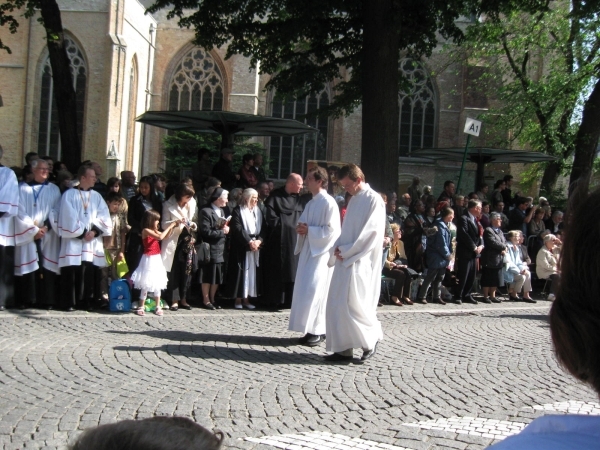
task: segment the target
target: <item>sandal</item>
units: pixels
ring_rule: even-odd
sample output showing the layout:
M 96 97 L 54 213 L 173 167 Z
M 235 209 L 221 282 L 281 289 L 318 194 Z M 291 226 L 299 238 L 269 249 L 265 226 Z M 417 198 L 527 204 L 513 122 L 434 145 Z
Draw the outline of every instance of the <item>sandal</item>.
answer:
M 136 314 L 140 316 L 145 316 L 145 311 L 143 306 L 139 307 L 138 308 L 136 311 Z
M 163 312 L 162 308 L 156 308 L 155 313 L 155 315 L 159 316 L 163 316 Z

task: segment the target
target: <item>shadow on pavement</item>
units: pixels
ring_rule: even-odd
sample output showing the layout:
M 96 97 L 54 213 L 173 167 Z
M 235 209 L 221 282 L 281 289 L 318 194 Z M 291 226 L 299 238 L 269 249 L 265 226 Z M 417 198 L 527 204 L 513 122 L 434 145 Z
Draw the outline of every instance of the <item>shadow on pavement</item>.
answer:
M 549 319 L 547 314 L 505 314 L 497 316 L 500 318 L 511 318 L 527 320 L 535 320 L 542 321 L 548 323 L 549 323 Z
M 183 342 L 220 342 L 232 344 L 253 345 L 271 347 L 288 347 L 298 345 L 298 337 L 281 337 L 259 336 L 232 335 L 208 333 L 196 333 L 184 331 L 170 330 L 123 331 L 119 330 L 107 330 L 106 333 L 128 335 L 133 334 L 142 335 L 154 338 Z
M 325 354 L 324 349 L 322 354 L 308 353 L 298 353 L 242 348 L 217 347 L 210 345 L 187 345 L 167 344 L 154 347 L 133 345 L 129 346 L 117 346 L 113 347 L 114 351 L 133 352 L 164 352 L 173 357 L 182 356 L 189 358 L 214 359 L 224 361 L 237 361 L 242 362 L 278 364 L 286 365 L 290 364 L 313 365 L 326 365 L 322 359 Z

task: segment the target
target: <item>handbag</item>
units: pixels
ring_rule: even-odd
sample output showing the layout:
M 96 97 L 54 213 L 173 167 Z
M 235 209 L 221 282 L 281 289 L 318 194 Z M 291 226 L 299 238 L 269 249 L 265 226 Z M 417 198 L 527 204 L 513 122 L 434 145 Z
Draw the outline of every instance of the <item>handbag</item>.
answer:
M 205 265 L 209 263 L 211 258 L 210 251 L 210 245 L 205 242 L 200 242 L 195 246 L 198 263 L 200 265 Z

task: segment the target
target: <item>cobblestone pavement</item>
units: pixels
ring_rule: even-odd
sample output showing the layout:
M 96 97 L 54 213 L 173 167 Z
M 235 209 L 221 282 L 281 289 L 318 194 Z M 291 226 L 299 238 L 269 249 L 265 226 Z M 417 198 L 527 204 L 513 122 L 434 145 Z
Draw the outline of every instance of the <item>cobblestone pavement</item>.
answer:
M 520 429 L 541 414 L 573 412 L 600 414 L 598 399 L 591 390 L 575 382 L 558 367 L 551 350 L 547 317 L 549 304 L 542 301 L 536 305 L 505 303 L 498 305 L 421 305 L 378 308 L 385 334 L 376 356 L 365 364 L 325 364 L 321 360 L 325 347 L 309 348 L 296 345 L 297 335 L 287 331 L 288 313 L 226 310 L 212 312 L 201 310 L 166 312 L 164 316 L 99 313 L 4 312 L 0 316 L 0 448 L 61 448 L 85 428 L 118 420 L 163 415 L 189 416 L 202 425 L 225 431 L 227 447 L 262 450 L 277 448 L 302 449 L 382 450 L 451 448 L 456 449 L 480 449 Z

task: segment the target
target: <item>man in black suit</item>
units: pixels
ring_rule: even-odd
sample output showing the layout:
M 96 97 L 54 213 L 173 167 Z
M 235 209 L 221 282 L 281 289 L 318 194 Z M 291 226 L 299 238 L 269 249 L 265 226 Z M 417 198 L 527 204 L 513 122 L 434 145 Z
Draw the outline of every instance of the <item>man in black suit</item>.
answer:
M 478 303 L 471 294 L 472 287 L 474 282 L 476 270 L 476 260 L 482 251 L 483 247 L 479 230 L 478 221 L 482 210 L 481 201 L 477 200 L 469 200 L 467 207 L 467 212 L 457 221 L 457 240 L 456 255 L 458 284 L 455 293 L 455 302 L 460 305 L 462 301 L 475 304 Z

